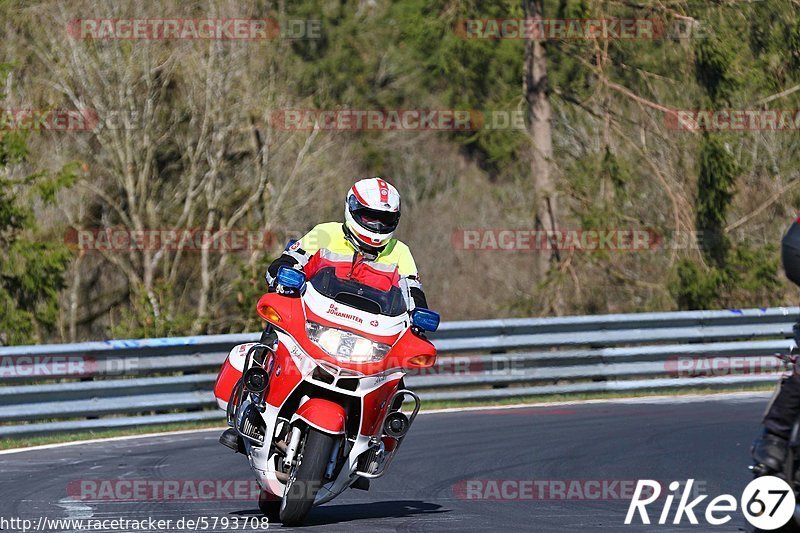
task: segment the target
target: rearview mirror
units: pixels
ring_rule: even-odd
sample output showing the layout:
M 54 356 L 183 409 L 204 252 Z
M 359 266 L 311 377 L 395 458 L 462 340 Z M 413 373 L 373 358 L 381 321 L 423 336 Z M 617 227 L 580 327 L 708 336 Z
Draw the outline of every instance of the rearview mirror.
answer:
M 432 332 L 437 330 L 440 322 L 440 315 L 437 313 L 428 309 L 422 308 L 415 308 L 411 313 L 411 321 L 413 325 L 423 330 Z

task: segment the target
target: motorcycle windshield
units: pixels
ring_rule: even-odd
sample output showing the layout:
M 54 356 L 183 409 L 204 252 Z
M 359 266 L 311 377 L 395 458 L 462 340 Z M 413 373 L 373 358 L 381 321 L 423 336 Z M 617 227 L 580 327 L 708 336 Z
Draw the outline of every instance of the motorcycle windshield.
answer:
M 331 266 L 319 269 L 312 277 L 309 282 L 317 292 L 342 304 L 365 312 L 395 317 L 408 311 L 400 287 L 392 286 L 386 291 L 360 282 L 353 278 L 337 276 L 336 268 Z

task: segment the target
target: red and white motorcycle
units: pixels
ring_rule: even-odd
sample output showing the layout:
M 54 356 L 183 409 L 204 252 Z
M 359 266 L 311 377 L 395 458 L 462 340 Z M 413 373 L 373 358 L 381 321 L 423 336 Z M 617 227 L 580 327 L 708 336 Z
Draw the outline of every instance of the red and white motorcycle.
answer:
M 214 390 L 219 406 L 226 411 L 230 429 L 225 432 L 236 440 L 226 444 L 247 456 L 262 490 L 258 504 L 264 513 L 290 526 L 302 523 L 312 506 L 328 502 L 349 487 L 368 489 L 370 479 L 382 476 L 397 452 L 420 408 L 418 395 L 401 387 L 406 370 L 431 367 L 436 361 L 436 351 L 423 332 L 437 330 L 440 315 L 424 308 L 408 312 L 396 270 L 333 254 L 323 249 L 313 256 L 303 271 L 282 266 L 277 275 L 278 292 L 265 293 L 257 303 L 257 313 L 269 323 L 260 342 L 234 346 L 220 371 Z

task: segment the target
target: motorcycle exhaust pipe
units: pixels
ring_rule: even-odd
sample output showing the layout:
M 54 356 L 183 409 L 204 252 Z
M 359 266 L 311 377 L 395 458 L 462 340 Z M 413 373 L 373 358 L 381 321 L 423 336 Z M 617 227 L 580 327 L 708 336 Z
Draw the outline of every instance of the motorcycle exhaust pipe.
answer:
M 246 371 L 243 377 L 243 384 L 248 391 L 258 394 L 262 393 L 267 387 L 269 383 L 269 376 L 263 368 L 259 367 L 252 367 Z
M 398 439 L 403 437 L 407 432 L 410 426 L 410 420 L 406 415 L 398 411 L 388 414 L 384 423 L 384 433 L 388 436 Z

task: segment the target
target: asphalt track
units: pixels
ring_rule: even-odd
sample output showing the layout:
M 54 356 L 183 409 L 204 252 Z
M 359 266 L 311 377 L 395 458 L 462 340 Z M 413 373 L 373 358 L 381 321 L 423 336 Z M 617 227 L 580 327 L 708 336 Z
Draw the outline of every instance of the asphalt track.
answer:
M 543 499 L 527 497 L 521 500 L 465 499 L 464 480 L 633 480 L 648 478 L 666 481 L 696 479 L 704 491 L 712 496 L 725 493 L 738 497 L 748 481 L 749 448 L 767 399 L 762 395 L 665 403 L 634 401 L 424 414 L 418 418 L 388 475 L 373 482 L 369 492 L 350 490 L 331 502 L 312 510 L 305 531 L 482 531 L 748 531 L 740 512 L 725 526 L 623 525 L 629 499 Z M 246 460 L 217 444 L 217 431 L 88 444 L 0 455 L 0 518 L 64 517 L 190 519 L 200 517 L 245 517 L 258 515 L 257 503 L 244 499 L 184 500 L 70 501 L 67 485 L 86 479 L 208 480 L 251 480 Z M 661 506 L 651 512 L 651 519 L 657 520 Z M 498 494 L 485 491 L 480 494 L 494 498 Z

